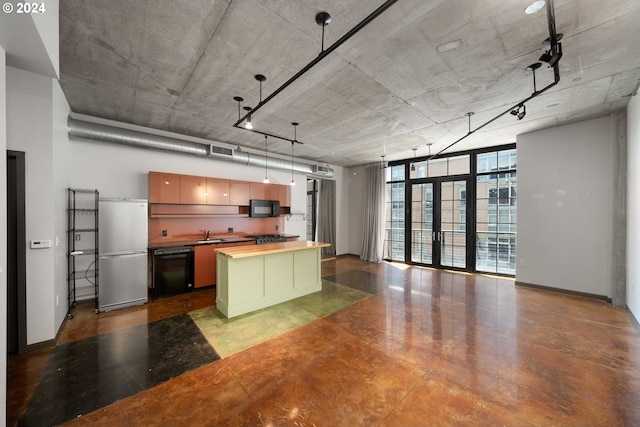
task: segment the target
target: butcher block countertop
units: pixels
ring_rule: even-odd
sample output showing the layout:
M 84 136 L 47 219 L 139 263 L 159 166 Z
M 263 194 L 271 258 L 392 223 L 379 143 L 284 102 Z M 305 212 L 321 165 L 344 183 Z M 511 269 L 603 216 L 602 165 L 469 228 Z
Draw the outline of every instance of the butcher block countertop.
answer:
M 273 243 L 257 245 L 232 247 L 216 249 L 215 251 L 232 259 L 242 258 L 294 251 L 309 249 L 316 249 L 331 246 L 331 244 L 311 241 L 290 241 L 292 242 Z

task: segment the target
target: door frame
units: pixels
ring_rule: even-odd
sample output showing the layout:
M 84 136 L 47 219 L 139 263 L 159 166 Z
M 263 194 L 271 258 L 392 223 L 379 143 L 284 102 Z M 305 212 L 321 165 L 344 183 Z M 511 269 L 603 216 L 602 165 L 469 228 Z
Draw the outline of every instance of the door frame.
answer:
M 475 208 L 475 187 L 470 175 L 456 175 L 427 178 L 422 178 L 409 181 L 405 189 L 405 223 L 410 225 L 405 227 L 405 263 L 415 265 L 426 265 L 434 268 L 455 270 L 468 272 L 475 271 L 475 259 L 474 255 L 475 235 L 475 222 L 472 221 Z M 424 264 L 412 261 L 411 256 L 412 245 L 411 236 L 412 194 L 413 185 L 429 183 L 433 184 L 433 228 L 432 233 L 437 233 L 441 232 L 441 187 L 443 182 L 452 182 L 455 181 L 466 181 L 466 189 L 465 234 L 465 268 L 442 265 L 441 259 L 442 259 L 439 242 L 438 240 L 432 240 L 432 264 Z
M 11 268 L 15 268 L 16 284 L 17 289 L 18 345 L 18 354 L 22 354 L 27 351 L 26 304 L 26 230 L 25 207 L 25 191 L 26 187 L 25 178 L 26 171 L 25 162 L 25 152 L 7 150 L 6 154 L 7 158 L 7 164 L 11 160 L 16 162 L 16 174 L 15 179 L 10 181 L 8 175 L 6 180 L 7 190 L 7 198 L 10 191 L 15 191 L 16 202 L 14 207 L 16 238 L 15 247 L 9 248 L 9 239 L 7 239 L 7 253 L 14 251 L 16 258 L 15 266 L 8 263 L 7 269 Z M 7 210 L 12 209 L 7 199 Z M 7 288 L 13 284 L 7 282 Z M 14 188 L 9 188 L 10 183 Z M 12 303 L 7 300 L 7 304 Z

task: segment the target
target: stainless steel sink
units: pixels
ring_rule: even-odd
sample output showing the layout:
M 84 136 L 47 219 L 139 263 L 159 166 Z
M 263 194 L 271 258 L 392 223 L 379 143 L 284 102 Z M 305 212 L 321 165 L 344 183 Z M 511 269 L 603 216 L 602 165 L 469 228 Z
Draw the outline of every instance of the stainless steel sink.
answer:
M 207 244 L 220 243 L 224 240 L 220 239 L 212 239 L 208 240 L 201 240 L 195 242 L 198 244 Z

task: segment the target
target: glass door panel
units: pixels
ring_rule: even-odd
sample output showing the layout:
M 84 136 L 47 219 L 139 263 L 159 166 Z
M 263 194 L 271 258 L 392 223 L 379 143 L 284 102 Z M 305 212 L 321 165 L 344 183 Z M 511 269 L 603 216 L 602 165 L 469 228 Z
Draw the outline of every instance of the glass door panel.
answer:
M 466 234 L 466 180 L 442 182 L 440 182 L 440 230 L 437 234 L 440 250 L 440 265 L 447 267 L 466 268 L 467 239 Z
M 411 221 L 411 261 L 416 263 L 433 264 L 433 183 L 412 184 Z

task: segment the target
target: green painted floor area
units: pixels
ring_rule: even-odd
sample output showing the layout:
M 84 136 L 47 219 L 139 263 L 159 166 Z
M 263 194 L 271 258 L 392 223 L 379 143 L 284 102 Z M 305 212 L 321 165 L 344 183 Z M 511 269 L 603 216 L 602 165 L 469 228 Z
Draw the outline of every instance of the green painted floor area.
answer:
M 322 291 L 311 294 L 267 308 L 229 319 L 224 316 L 215 306 L 201 309 L 189 313 L 194 321 L 218 354 L 223 358 L 275 337 L 283 333 L 347 307 L 372 295 L 372 294 L 327 281 L 323 280 Z

